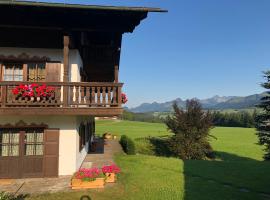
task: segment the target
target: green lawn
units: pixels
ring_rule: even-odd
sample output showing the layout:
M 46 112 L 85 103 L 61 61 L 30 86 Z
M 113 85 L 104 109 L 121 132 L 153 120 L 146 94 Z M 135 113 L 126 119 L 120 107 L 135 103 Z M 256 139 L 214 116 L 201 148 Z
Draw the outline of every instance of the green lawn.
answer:
M 97 134 L 98 134 L 102 135 L 103 133 L 108 132 L 112 133 L 115 135 L 119 136 L 123 135 L 127 135 L 132 138 L 139 138 L 149 136 L 162 136 L 167 135 L 169 134 L 164 124 L 156 123 L 137 122 L 131 121 L 118 121 L 102 120 L 96 122 L 96 126 L 97 126 L 96 130 Z
M 256 144 L 257 140 L 254 129 L 236 128 L 215 128 L 211 132 L 218 140 L 212 139 L 211 143 L 218 155 L 217 161 L 183 161 L 179 159 L 142 155 L 131 156 L 121 155 L 116 155 L 116 162 L 123 169 L 118 182 L 115 186 L 99 191 L 87 191 L 51 194 L 32 197 L 29 199 L 64 199 L 68 200 L 78 199 L 81 195 L 86 194 L 90 195 L 93 200 L 113 199 L 126 200 L 226 200 L 230 199 L 241 200 L 270 199 L 269 196 L 262 196 L 261 193 L 270 193 L 269 181 L 270 179 L 270 162 L 261 162 L 263 153 L 262 148 Z M 97 121 L 97 132 L 101 134 L 107 131 L 119 135 L 124 134 L 128 135 L 134 139 L 146 136 L 163 136 L 169 134 L 163 124 L 158 124 L 123 121 L 125 122 Z
M 258 139 L 258 138 L 255 133 L 255 129 L 249 128 L 244 128 L 218 127 L 213 129 L 212 128 L 211 134 L 216 137 L 217 137 L 217 140 L 213 139 L 211 139 L 211 143 L 215 151 L 221 152 L 219 153 L 219 155 L 226 156 L 222 152 L 227 153 L 233 154 L 239 156 L 253 159 L 258 160 L 262 160 L 262 156 L 263 152 L 262 151 L 263 147 L 259 145 L 257 145 Z M 229 159 L 230 161 L 234 158 L 230 157 Z

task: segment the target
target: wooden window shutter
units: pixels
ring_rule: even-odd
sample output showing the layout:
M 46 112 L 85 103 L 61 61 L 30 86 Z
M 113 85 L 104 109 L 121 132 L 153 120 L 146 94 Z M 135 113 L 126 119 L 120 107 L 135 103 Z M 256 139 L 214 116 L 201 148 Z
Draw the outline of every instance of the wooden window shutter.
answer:
M 27 66 L 28 68 L 27 64 L 23 64 L 23 81 L 27 81 Z
M 58 172 L 59 152 L 59 129 L 45 129 L 44 134 L 45 132 L 44 141 L 44 177 L 56 177 L 58 176 Z
M 59 63 L 46 63 L 46 81 L 49 82 L 60 82 L 60 76 L 61 64 Z

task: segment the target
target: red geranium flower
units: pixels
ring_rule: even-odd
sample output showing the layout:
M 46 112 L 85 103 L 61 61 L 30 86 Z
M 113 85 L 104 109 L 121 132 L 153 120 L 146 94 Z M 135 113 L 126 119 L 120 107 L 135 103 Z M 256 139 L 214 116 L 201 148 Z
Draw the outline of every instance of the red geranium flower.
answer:
M 121 93 L 122 103 L 124 104 L 128 102 L 128 99 L 126 94 L 125 93 Z

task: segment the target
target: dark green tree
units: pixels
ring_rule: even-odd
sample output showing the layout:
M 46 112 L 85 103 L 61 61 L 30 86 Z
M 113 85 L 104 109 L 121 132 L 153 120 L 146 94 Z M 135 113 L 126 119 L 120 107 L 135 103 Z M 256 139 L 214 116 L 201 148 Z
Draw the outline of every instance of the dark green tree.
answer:
M 173 153 L 177 156 L 183 159 L 203 159 L 207 157 L 213 157 L 213 151 L 208 141 L 209 133 L 212 126 L 211 114 L 208 112 L 204 112 L 199 102 L 195 100 L 187 100 L 186 110 L 179 108 L 175 102 L 173 106 L 174 111 L 172 116 L 168 116 L 165 122 L 169 130 L 174 134 L 171 138 L 169 142 L 170 148 Z
M 267 71 L 263 73 L 266 80 L 266 82 L 260 85 L 264 88 L 268 90 L 265 96 L 261 98 L 261 103 L 257 106 L 261 108 L 262 108 L 263 111 L 257 114 L 255 122 L 256 121 L 257 134 L 259 138 L 259 142 L 261 145 L 265 145 L 265 152 L 264 159 L 266 160 L 270 160 L 270 71 Z

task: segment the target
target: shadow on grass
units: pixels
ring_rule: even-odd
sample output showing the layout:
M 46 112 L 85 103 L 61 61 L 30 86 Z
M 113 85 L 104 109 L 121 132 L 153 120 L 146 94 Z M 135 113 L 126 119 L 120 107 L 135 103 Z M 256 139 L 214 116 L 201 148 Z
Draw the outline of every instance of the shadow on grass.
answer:
M 270 189 L 269 185 L 270 175 L 270 162 L 260 161 L 224 152 L 215 152 L 217 158 L 221 161 L 211 160 L 188 160 L 184 161 L 185 192 L 185 200 L 202 199 L 208 200 L 213 199 L 223 200 L 228 199 L 270 199 Z
M 174 154 L 170 151 L 168 143 L 168 137 L 163 136 L 161 137 L 150 137 L 136 138 L 135 140 L 136 148 L 136 152 L 140 154 L 151 155 L 167 157 L 172 157 L 173 155 Z
M 153 150 L 156 156 L 158 156 L 171 157 L 173 154 L 170 150 L 168 146 L 169 146 L 168 143 L 168 139 L 166 138 L 156 138 L 153 137 L 149 138 L 149 141 L 153 147 Z
M 4 192 L 0 192 L 0 200 L 24 200 L 28 198 L 29 197 L 31 196 L 28 194 L 22 194 L 16 195 Z
M 24 200 L 28 198 L 29 197 L 31 196 L 28 194 L 22 194 L 18 195 L 11 200 Z

